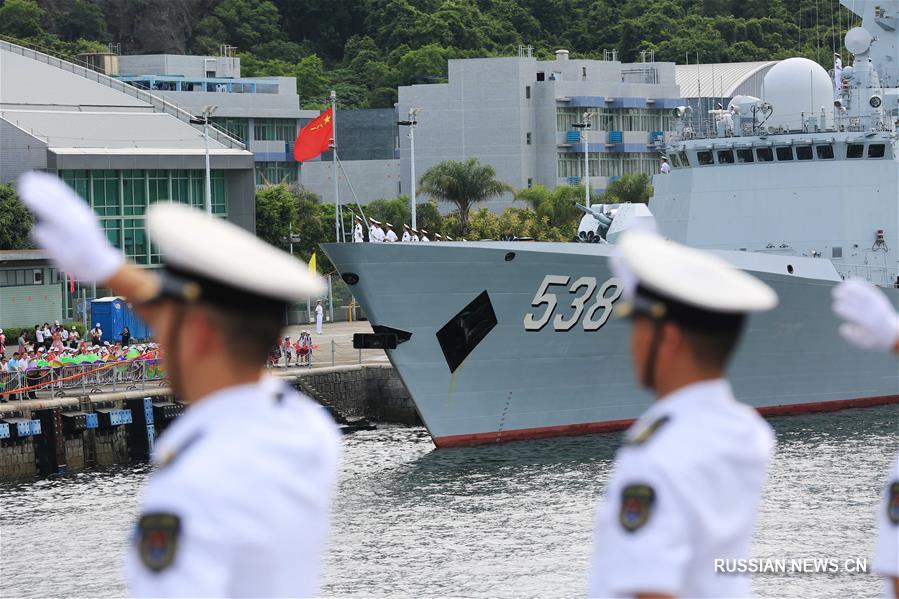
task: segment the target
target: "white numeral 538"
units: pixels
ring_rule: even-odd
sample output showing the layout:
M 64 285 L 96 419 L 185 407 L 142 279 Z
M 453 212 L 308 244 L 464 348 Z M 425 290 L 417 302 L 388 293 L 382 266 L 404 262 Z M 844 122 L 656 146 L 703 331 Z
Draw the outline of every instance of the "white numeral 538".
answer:
M 538 317 L 537 311 L 525 314 L 523 322 L 526 331 L 540 331 L 552 319 L 554 331 L 569 331 L 583 318 L 582 324 L 584 331 L 596 331 L 607 322 L 612 312 L 614 302 L 619 299 L 621 292 L 620 282 L 616 277 L 609 278 L 597 289 L 597 281 L 595 277 L 580 277 L 568 285 L 571 277 L 563 275 L 547 275 L 543 280 L 530 304 L 535 308 L 545 305 L 547 306 Z M 557 314 L 552 318 L 558 303 L 556 293 L 548 290 L 555 286 L 568 286 L 568 293 L 575 295 L 570 304 L 572 311 L 569 315 Z M 595 300 L 587 307 L 591 297 Z

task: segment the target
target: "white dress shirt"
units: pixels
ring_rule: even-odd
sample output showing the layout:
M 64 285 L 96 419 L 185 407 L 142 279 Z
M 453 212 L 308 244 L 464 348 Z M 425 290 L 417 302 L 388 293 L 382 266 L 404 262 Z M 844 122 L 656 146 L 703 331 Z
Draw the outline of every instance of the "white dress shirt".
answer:
M 143 491 L 140 520 L 127 553 L 125 571 L 130 593 L 135 596 L 171 597 L 317 597 L 322 555 L 329 527 L 328 516 L 341 443 L 338 429 L 324 409 L 282 382 L 268 376 L 257 383 L 235 386 L 212 394 L 192 406 L 167 429 L 156 445 L 153 461 L 156 466 Z
M 751 593 L 748 578 L 731 573 L 715 574 L 715 559 L 746 559 L 774 445 L 773 429 L 752 409 L 734 400 L 729 382 L 719 379 L 689 385 L 655 402 L 628 431 L 625 444 L 618 452 L 613 472 L 596 515 L 595 547 L 589 582 L 589 597 L 628 597 L 641 592 L 667 594 L 679 597 L 745 597 Z

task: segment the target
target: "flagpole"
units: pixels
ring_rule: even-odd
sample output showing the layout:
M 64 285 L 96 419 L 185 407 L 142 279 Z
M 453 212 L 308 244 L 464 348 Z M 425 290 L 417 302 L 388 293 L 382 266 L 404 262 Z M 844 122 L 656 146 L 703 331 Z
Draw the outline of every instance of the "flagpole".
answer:
M 340 223 L 340 212 L 338 168 L 337 157 L 336 124 L 336 92 L 332 89 L 330 93 L 331 106 L 333 151 L 332 149 L 332 170 L 334 183 L 335 205 L 335 234 L 337 242 L 342 242 Z

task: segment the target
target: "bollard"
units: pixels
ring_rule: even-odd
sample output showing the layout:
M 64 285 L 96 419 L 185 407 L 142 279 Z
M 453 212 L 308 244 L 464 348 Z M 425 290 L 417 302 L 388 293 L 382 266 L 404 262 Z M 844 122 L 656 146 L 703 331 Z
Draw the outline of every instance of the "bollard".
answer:
M 334 338 L 333 340 L 332 338 L 331 343 L 332 367 L 333 366 L 335 365 L 336 353 L 336 344 Z

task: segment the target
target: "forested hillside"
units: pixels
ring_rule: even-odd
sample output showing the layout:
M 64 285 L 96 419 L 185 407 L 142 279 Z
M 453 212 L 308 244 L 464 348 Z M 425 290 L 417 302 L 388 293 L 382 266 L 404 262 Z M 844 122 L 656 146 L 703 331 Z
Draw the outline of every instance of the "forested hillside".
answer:
M 46 45 L 74 50 L 92 46 L 83 40 L 120 43 L 123 53 L 167 52 L 216 53 L 224 42 L 238 47 L 245 75 L 295 75 L 304 106 L 323 105 L 328 89 L 337 88 L 340 105 L 348 107 L 391 107 L 398 85 L 439 81 L 446 75 L 446 59 L 458 57 L 516 55 L 519 44 L 534 46 L 537 57 L 550 57 L 556 48 L 568 48 L 574 57 L 601 57 L 604 49 L 617 49 L 622 60 L 634 60 L 641 50 L 654 50 L 657 60 L 684 62 L 689 52 L 690 62 L 719 62 L 774 59 L 801 54 L 830 66 L 832 49 L 839 48 L 845 31 L 860 20 L 833 0 L 4 0 L 0 9 L 0 34 L 36 40 Z

